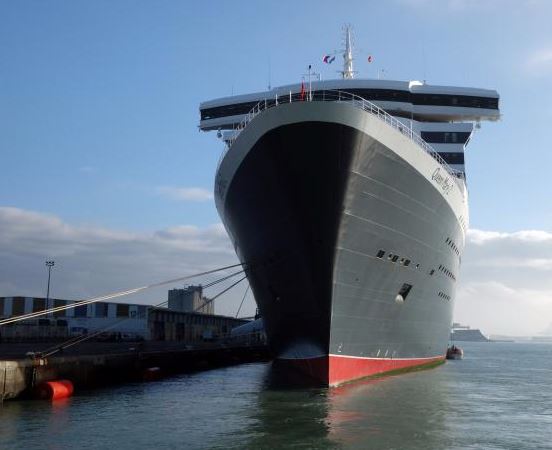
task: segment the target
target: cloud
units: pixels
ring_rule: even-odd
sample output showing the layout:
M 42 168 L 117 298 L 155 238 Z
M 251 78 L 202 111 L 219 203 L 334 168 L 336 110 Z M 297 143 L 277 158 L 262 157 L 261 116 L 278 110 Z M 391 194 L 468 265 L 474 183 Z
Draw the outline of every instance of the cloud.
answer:
M 54 259 L 56 264 L 52 273 L 51 293 L 53 298 L 79 299 L 144 285 L 237 263 L 237 258 L 222 224 L 216 224 L 202 228 L 190 225 L 177 226 L 148 233 L 140 233 L 89 226 L 74 226 L 66 223 L 56 216 L 7 207 L 0 207 L 0 296 L 45 296 L 46 270 L 44 263 L 47 259 Z M 216 308 L 218 313 L 234 315 L 246 287 L 244 282 L 217 301 Z M 147 291 L 141 295 L 125 298 L 120 301 L 155 304 L 167 299 L 167 289 L 183 285 L 181 283 Z M 225 272 L 190 281 L 207 283 L 231 272 Z M 245 314 L 253 314 L 255 306 L 250 298 L 249 303 L 245 308 Z M 205 293 L 213 295 L 227 285 L 222 284 Z
M 552 233 L 539 230 L 528 230 L 509 233 L 477 230 L 469 230 L 468 235 L 468 239 L 471 243 L 479 245 L 492 241 L 528 242 L 547 242 L 552 243 Z
M 20 295 L 29 296 L 44 296 L 46 284 L 46 271 L 44 263 L 48 258 L 57 261 L 52 276 L 52 292 L 54 297 L 72 299 L 85 298 L 237 263 L 236 255 L 221 223 L 201 228 L 193 225 L 180 225 L 148 233 L 117 230 L 94 226 L 73 226 L 55 216 L 14 208 L 0 207 L 0 296 Z M 552 321 L 552 233 L 538 230 L 517 231 L 512 233 L 484 230 L 470 230 L 467 235 L 467 242 L 459 279 L 455 312 L 455 319 L 490 334 L 535 335 L 547 328 Z M 216 309 L 218 313 L 234 315 L 246 287 L 245 283 L 217 301 Z M 125 300 L 131 302 L 158 303 L 166 299 L 166 290 L 175 286 L 164 287 Z M 254 313 L 255 303 L 249 298 L 245 312 L 249 315 Z M 197 281 L 208 282 L 219 277 L 214 275 Z M 218 292 L 218 287 L 207 293 L 212 295 Z
M 161 195 L 174 200 L 185 201 L 190 201 L 199 202 L 208 201 L 213 199 L 213 193 L 210 191 L 203 188 L 193 187 L 179 187 L 161 186 L 156 189 L 157 193 Z
M 463 260 L 456 304 L 455 318 L 472 326 L 481 328 L 484 333 L 491 334 L 535 335 L 547 328 L 552 321 L 552 233 L 538 230 L 527 230 L 508 233 L 504 232 L 477 230 L 470 230 L 467 235 L 466 251 Z

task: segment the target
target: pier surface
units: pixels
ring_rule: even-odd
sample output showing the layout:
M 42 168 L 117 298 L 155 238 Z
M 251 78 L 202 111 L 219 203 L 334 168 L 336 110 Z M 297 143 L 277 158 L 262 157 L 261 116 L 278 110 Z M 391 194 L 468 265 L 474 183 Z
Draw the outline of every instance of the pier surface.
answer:
M 56 346 L 51 343 L 15 344 L 0 344 L 0 400 L 31 396 L 35 387 L 45 381 L 67 379 L 73 382 L 75 389 L 97 387 L 120 382 L 147 380 L 147 369 L 155 367 L 162 376 L 181 372 L 203 370 L 216 367 L 271 359 L 268 349 L 265 345 L 232 345 L 217 343 L 207 343 L 196 345 L 186 345 L 175 342 L 129 342 L 105 343 L 89 342 L 63 350 L 50 357 L 41 357 L 39 352 Z M 26 352 L 36 352 L 34 357 L 26 356 Z

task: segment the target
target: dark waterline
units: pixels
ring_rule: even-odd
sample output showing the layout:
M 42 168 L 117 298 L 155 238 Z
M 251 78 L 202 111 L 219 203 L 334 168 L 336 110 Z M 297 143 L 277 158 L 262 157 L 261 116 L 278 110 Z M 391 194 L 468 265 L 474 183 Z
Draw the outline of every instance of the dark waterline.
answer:
M 274 383 L 269 364 L 257 363 L 180 376 L 153 383 L 132 384 L 81 393 L 64 402 L 17 401 L 5 402 L 0 412 L 0 449 L 101 449 L 262 448 L 358 448 L 391 449 L 552 449 L 552 344 L 463 343 L 466 355 L 464 361 L 452 361 L 435 369 L 403 375 L 353 383 L 335 389 L 313 388 L 288 389 Z

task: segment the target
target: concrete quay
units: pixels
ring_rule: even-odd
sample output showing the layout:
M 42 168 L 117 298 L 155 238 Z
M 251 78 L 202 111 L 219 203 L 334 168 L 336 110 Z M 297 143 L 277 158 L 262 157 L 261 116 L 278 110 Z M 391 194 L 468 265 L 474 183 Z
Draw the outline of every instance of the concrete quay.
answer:
M 270 359 L 270 354 L 266 345 L 236 345 L 209 343 L 194 346 L 168 342 L 141 342 L 137 343 L 86 343 L 63 351 L 47 358 L 40 357 L 38 353 L 35 357 L 24 357 L 25 353 L 30 350 L 30 344 L 0 344 L 0 400 L 32 397 L 35 388 L 42 382 L 63 379 L 69 379 L 74 385 L 76 390 L 103 386 L 128 381 L 145 381 L 151 378 L 148 369 L 156 367 L 155 377 L 190 371 L 195 371 L 236 364 Z M 41 344 L 32 344 L 32 351 L 37 352 L 53 347 L 51 342 Z

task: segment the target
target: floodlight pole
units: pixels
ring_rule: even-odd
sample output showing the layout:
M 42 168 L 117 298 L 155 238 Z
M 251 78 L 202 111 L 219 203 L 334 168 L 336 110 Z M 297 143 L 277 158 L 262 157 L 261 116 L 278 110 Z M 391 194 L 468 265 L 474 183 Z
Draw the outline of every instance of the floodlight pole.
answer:
M 45 310 L 49 308 L 49 298 L 50 284 L 51 274 L 51 270 L 55 263 L 53 260 L 50 260 L 45 262 L 46 267 L 47 265 L 48 271 L 48 275 L 47 292 L 45 306 Z

